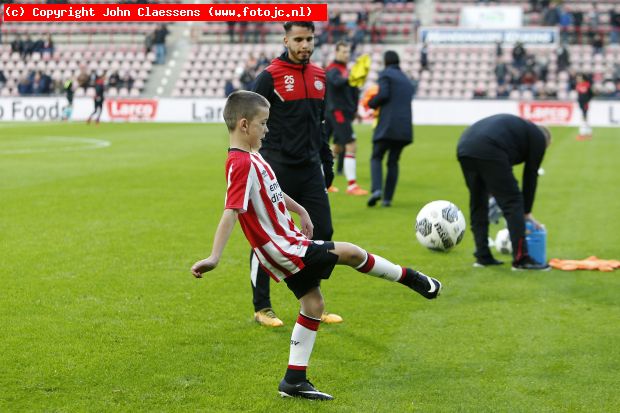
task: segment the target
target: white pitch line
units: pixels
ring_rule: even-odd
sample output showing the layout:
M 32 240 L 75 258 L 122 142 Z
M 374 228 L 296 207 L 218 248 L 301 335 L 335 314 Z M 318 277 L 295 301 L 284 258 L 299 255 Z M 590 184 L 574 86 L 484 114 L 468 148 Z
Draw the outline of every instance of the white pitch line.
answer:
M 48 153 L 46 152 L 64 152 L 88 150 L 99 149 L 111 146 L 111 141 L 89 138 L 55 136 L 44 136 L 39 138 L 41 140 L 51 142 L 64 142 L 83 143 L 88 145 L 75 146 L 75 145 L 55 147 L 54 146 L 43 148 L 13 149 L 4 150 L 0 149 L 0 155 L 17 154 Z

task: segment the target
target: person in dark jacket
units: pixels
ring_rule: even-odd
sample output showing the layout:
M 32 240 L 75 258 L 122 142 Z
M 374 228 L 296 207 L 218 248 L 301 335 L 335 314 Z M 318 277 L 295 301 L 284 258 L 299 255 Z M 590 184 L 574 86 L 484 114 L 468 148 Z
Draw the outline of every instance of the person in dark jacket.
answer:
M 286 22 L 284 42 L 286 51 L 257 76 L 253 86 L 253 91 L 265 97 L 271 104 L 270 115 L 267 123 L 268 131 L 263 141 L 260 153 L 273 169 L 283 191 L 298 202 L 307 210 L 314 225 L 314 238 L 327 241 L 331 239 L 333 232 L 330 208 L 326 190 L 334 179 L 333 160 L 324 126 L 324 102 L 326 87 L 325 71 L 309 61 L 314 48 L 314 24 L 310 22 Z M 263 325 L 275 327 L 283 325 L 272 309 L 269 290 L 269 276 L 258 263 L 258 258 L 251 254 L 251 275 L 256 321 Z M 324 313 L 323 322 L 341 322 L 342 318 L 335 314 Z
M 504 264 L 493 257 L 488 246 L 488 207 L 489 195 L 493 195 L 502 211 L 506 220 L 513 248 L 513 270 L 546 270 L 550 268 L 547 263 L 538 263 L 529 256 L 525 239 L 525 220 L 531 221 L 536 228 L 541 226 L 531 215 L 537 183 L 538 172 L 546 150 L 551 142 L 551 135 L 548 129 L 516 116 L 508 114 L 500 114 L 485 118 L 475 123 L 463 132 L 458 143 L 457 155 L 470 195 L 470 222 L 476 246 L 474 267 L 483 267 Z M 512 171 L 512 165 L 524 163 L 522 183 L 523 187 L 521 192 Z
M 372 182 L 371 195 L 367 204 L 372 207 L 383 197 L 383 206 L 389 207 L 391 205 L 398 178 L 399 168 L 398 163 L 403 148 L 413 142 L 412 110 L 411 106 L 414 90 L 412 83 L 399 67 L 399 57 L 396 52 L 389 50 L 384 53 L 385 69 L 379 73 L 378 84 L 379 88 L 378 93 L 367 103 L 370 108 L 379 109 L 378 122 L 373 134 L 373 149 L 371 159 L 371 178 Z M 382 159 L 388 151 L 387 168 L 387 173 L 384 190 L 382 192 Z
M 356 139 L 353 129 L 352 124 L 356 116 L 359 96 L 359 89 L 349 84 L 349 73 L 347 66 L 352 48 L 348 43 L 341 41 L 337 43 L 335 60 L 326 68 L 327 90 L 325 99 L 326 105 L 325 121 L 328 136 L 334 135 L 333 153 L 335 158 L 344 155 L 344 171 L 347 181 L 347 194 L 358 196 L 368 195 L 368 191 L 361 188 L 356 182 Z
M 94 110 L 88 118 L 86 123 L 89 124 L 94 117 L 96 124 L 99 124 L 100 118 L 102 114 L 103 110 L 105 82 L 105 73 L 104 73 L 96 77 L 95 84 Z
M 63 89 L 65 92 L 67 103 L 63 110 L 62 121 L 68 121 L 71 119 L 73 107 L 74 90 L 73 89 L 73 81 L 69 78 L 64 84 Z
M 155 48 L 156 58 L 156 64 L 164 64 L 166 59 L 166 37 L 168 36 L 169 32 L 165 24 L 160 24 L 155 30 L 153 34 L 153 44 Z

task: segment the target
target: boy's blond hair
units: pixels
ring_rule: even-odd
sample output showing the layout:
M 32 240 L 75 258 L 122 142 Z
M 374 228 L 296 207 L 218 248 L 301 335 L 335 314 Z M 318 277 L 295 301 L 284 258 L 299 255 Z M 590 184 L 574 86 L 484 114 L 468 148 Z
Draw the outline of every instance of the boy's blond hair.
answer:
M 270 104 L 266 98 L 257 93 L 249 91 L 242 90 L 233 92 L 227 99 L 223 112 L 224 119 L 229 131 L 230 132 L 234 131 L 239 120 L 244 118 L 251 122 L 257 115 L 260 108 L 270 109 Z

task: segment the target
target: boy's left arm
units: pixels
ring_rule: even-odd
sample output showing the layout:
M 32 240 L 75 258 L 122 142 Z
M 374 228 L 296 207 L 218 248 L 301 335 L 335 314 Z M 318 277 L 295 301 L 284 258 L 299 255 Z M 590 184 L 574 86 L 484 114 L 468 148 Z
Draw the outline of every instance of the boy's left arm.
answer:
M 215 234 L 211 255 L 207 258 L 197 262 L 192 266 L 191 271 L 196 278 L 202 278 L 202 274 L 215 269 L 219 262 L 220 258 L 235 225 L 237 221 L 239 212 L 235 209 L 225 209 Z
M 313 233 L 313 225 L 311 221 L 310 217 L 307 211 L 299 204 L 286 194 L 283 192 L 284 196 L 285 204 L 288 210 L 294 212 L 298 214 L 300 218 L 300 222 L 301 230 L 304 235 L 310 239 L 312 239 Z

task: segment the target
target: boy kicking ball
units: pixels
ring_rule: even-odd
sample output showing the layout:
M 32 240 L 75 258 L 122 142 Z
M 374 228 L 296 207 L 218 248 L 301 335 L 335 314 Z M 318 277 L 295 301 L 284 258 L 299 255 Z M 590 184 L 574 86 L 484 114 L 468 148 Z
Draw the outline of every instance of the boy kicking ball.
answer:
M 312 239 L 313 225 L 306 210 L 282 191 L 272 170 L 258 152 L 262 139 L 267 131 L 270 104 L 263 96 L 249 91 L 239 91 L 229 95 L 223 113 L 230 137 L 230 146 L 226 165 L 227 189 L 224 212 L 215 234 L 211 256 L 192 265 L 191 272 L 197 278 L 202 278 L 203 274 L 216 268 L 228 239 L 237 220 L 261 264 L 276 282 L 284 281 L 300 302 L 301 309 L 292 332 L 288 368 L 277 390 L 284 397 L 297 397 L 322 400 L 333 400 L 332 396 L 316 389 L 307 379 L 306 371 L 312 351 L 324 306 L 320 288 L 320 280 L 329 278 L 335 265 L 347 265 L 363 273 L 405 285 L 428 299 L 434 299 L 439 295 L 442 286 L 440 282 L 417 271 L 397 265 L 379 256 L 368 253 L 356 245 L 345 242 L 326 242 Z M 298 213 L 300 220 L 300 228 L 296 227 L 288 211 Z

